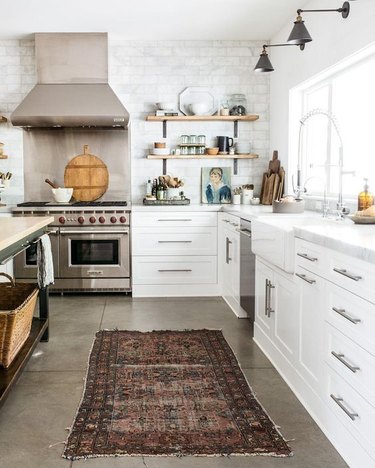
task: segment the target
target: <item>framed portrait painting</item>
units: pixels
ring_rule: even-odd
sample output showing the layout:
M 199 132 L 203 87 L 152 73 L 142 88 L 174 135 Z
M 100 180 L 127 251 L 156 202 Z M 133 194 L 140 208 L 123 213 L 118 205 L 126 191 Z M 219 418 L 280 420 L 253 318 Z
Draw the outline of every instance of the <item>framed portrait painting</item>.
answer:
M 202 203 L 215 204 L 222 204 L 231 203 L 231 167 L 202 167 Z

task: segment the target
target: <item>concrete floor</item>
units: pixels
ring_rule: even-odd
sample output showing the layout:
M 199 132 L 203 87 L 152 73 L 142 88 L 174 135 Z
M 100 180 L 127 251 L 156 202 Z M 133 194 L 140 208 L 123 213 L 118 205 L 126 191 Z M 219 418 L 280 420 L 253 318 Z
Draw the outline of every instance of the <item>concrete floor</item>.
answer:
M 73 467 L 104 468 L 108 467 L 143 468 L 269 468 L 273 467 L 292 468 L 335 468 L 347 466 L 284 382 L 268 360 L 250 338 L 250 326 L 247 321 L 237 319 L 222 299 L 216 298 L 172 299 L 164 300 L 154 299 L 134 300 L 124 296 L 98 295 L 72 296 L 51 296 L 50 301 L 51 317 L 50 342 L 39 344 L 22 376 L 0 411 L 0 467 L 5 468 L 36 468 Z M 289 441 L 295 455 L 289 458 L 257 457 L 141 457 L 99 458 L 72 462 L 62 458 L 63 442 L 67 436 L 66 428 L 71 425 L 81 397 L 88 356 L 97 329 L 117 328 L 124 329 L 146 330 L 161 329 L 217 328 L 222 329 L 252 387 L 271 418 L 280 426 L 283 436 Z

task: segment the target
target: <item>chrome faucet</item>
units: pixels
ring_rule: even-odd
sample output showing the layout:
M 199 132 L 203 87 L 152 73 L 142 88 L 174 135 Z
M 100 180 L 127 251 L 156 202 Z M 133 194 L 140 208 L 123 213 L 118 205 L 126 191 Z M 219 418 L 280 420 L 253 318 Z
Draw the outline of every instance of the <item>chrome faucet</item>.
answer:
M 354 171 L 344 171 L 343 166 L 343 143 L 336 118 L 333 114 L 326 110 L 318 108 L 315 108 L 304 115 L 300 120 L 300 124 L 298 144 L 297 180 L 297 184 L 295 188 L 293 183 L 294 192 L 297 199 L 301 199 L 301 194 L 307 192 L 301 181 L 301 165 L 302 143 L 302 131 L 307 120 L 316 115 L 323 115 L 327 117 L 333 126 L 338 137 L 340 145 L 339 148 L 339 161 L 338 165 L 339 169 L 339 187 L 338 200 L 336 206 L 337 217 L 340 219 L 349 214 L 350 210 L 345 207 L 343 200 L 343 176 L 349 174 L 354 174 Z M 325 190 L 325 200 L 323 208 L 323 216 L 327 216 L 328 212 L 328 207 L 326 199 L 326 187 Z M 323 166 L 327 168 L 327 165 Z

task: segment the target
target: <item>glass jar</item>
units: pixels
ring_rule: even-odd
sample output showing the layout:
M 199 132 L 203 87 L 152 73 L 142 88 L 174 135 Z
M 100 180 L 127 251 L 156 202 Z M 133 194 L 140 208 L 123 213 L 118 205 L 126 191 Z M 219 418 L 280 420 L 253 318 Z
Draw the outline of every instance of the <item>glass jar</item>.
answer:
M 244 94 L 233 94 L 229 96 L 229 109 L 230 115 L 241 116 L 246 115 L 247 111 L 247 102 L 246 98 Z
M 191 155 L 195 155 L 196 153 L 196 148 L 195 146 L 192 146 L 188 147 L 188 154 Z
M 194 144 L 198 142 L 197 139 L 197 135 L 191 135 L 190 134 L 188 143 L 190 144 Z
M 189 147 L 185 146 L 181 146 L 181 155 L 187 155 L 188 153 L 188 151 Z
M 196 141 L 200 144 L 205 144 L 206 142 L 206 136 L 204 135 L 198 135 L 197 140 L 199 141 Z
M 189 136 L 187 135 L 181 135 L 180 140 L 181 144 L 188 144 L 189 142 Z

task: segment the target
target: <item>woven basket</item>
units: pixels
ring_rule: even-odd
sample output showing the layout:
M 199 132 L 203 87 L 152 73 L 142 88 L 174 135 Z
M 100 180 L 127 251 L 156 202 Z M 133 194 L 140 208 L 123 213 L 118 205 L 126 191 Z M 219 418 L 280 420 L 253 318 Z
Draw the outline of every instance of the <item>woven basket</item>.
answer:
M 6 368 L 10 365 L 29 335 L 34 311 L 39 290 L 36 284 L 24 283 L 15 283 L 11 276 L 0 272 L 0 276 L 5 276 L 10 282 L 0 283 L 0 365 Z

